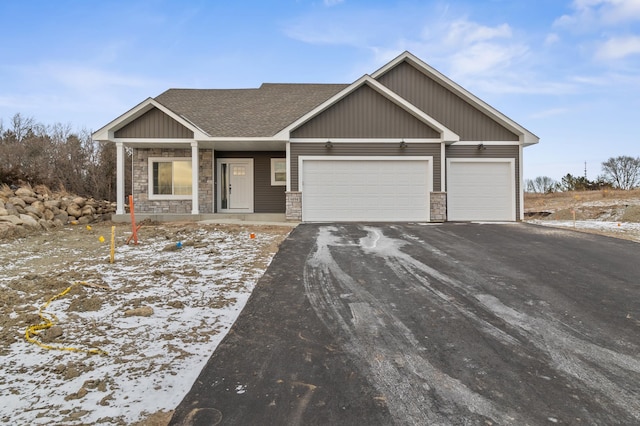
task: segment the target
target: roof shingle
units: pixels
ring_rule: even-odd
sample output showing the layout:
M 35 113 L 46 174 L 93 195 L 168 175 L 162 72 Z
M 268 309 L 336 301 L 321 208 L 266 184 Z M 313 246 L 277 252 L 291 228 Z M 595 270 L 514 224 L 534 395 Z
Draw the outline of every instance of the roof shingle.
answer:
M 264 83 L 259 88 L 249 89 L 170 89 L 157 96 L 155 100 L 188 120 L 213 137 L 271 137 L 293 122 L 348 86 L 347 84 L 280 84 Z

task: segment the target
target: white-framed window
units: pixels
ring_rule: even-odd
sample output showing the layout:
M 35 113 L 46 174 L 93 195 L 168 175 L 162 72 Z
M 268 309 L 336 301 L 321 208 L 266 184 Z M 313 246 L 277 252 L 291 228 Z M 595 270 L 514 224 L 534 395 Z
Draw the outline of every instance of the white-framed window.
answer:
M 271 158 L 271 186 L 286 186 L 286 159 L 282 158 Z
M 151 157 L 149 160 L 149 199 L 161 200 L 164 199 L 192 199 L 192 163 L 190 158 L 180 157 Z

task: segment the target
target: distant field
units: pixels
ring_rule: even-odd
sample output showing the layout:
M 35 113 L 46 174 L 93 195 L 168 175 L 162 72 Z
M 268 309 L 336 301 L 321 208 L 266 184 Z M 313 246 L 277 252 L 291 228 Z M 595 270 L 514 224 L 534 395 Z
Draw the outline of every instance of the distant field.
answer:
M 630 190 L 631 191 L 613 190 L 585 191 L 559 192 L 547 194 L 525 193 L 524 199 L 525 205 L 525 215 L 530 218 L 541 218 L 553 220 L 573 220 L 573 211 L 575 211 L 575 220 L 595 220 L 629 222 L 640 222 L 640 189 Z

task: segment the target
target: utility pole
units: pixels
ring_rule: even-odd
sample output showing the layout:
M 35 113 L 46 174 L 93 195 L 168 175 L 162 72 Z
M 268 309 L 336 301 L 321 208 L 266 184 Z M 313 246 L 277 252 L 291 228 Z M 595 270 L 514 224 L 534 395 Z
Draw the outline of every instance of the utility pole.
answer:
M 585 165 L 584 168 L 584 175 L 585 181 L 589 180 L 587 178 L 587 163 L 585 160 L 584 165 Z

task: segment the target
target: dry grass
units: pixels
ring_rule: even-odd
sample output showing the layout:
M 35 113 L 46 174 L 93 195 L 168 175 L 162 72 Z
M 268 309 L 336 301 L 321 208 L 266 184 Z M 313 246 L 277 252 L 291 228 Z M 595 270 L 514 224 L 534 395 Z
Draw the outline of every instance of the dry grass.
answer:
M 524 198 L 525 204 L 525 212 L 530 216 L 537 216 L 534 214 L 544 212 L 549 215 L 544 218 L 552 220 L 572 220 L 574 213 L 577 220 L 599 220 L 633 222 L 640 222 L 640 189 L 630 190 L 630 191 L 606 189 L 597 191 L 582 191 L 560 192 L 548 194 L 542 194 L 526 193 Z

